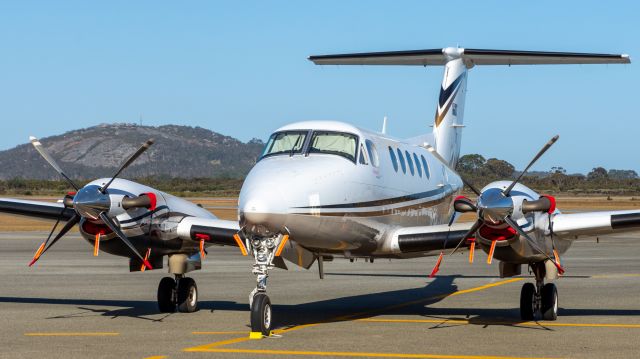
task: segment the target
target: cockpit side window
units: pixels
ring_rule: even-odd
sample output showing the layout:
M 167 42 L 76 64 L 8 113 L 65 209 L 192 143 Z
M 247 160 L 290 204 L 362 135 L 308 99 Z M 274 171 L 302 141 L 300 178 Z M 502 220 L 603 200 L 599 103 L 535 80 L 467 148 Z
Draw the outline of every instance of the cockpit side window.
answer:
M 332 154 L 344 157 L 355 163 L 356 161 L 357 137 L 352 134 L 339 132 L 325 131 L 315 131 L 312 136 L 308 151 L 309 154 L 318 153 Z
M 378 155 L 376 147 L 372 141 L 367 139 L 365 142 L 369 155 L 369 156 L 371 163 L 374 167 L 378 167 L 379 165 L 379 155 Z
M 266 145 L 261 158 L 273 155 L 284 154 L 290 154 L 299 153 L 302 151 L 308 131 L 285 131 L 283 132 L 277 132 L 271 135 Z
M 366 158 L 364 145 L 361 145 L 360 147 L 359 162 L 360 164 L 367 165 L 368 163 Z

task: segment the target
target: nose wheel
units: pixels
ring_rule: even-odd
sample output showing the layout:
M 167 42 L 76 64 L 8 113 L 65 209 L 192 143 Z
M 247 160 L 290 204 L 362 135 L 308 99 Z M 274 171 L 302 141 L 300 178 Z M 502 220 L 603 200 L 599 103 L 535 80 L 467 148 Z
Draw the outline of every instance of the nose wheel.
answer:
M 198 292 L 195 280 L 180 275 L 176 275 L 176 279 L 169 277 L 163 277 L 159 284 L 157 295 L 158 309 L 163 313 L 172 313 L 176 311 L 176 309 L 180 312 L 190 313 L 198 310 Z
M 251 331 L 254 333 L 259 333 L 263 336 L 269 336 L 271 332 L 271 321 L 272 317 L 271 308 L 271 303 L 269 297 L 263 292 L 258 292 L 253 295 L 251 303 Z

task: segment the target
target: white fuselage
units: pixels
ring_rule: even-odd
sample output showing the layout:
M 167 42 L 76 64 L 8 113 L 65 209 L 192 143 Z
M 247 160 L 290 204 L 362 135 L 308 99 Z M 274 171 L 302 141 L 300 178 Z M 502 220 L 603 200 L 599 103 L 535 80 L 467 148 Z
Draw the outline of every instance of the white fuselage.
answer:
M 278 129 L 274 132 L 307 131 L 306 142 L 300 152 L 278 154 L 261 158 L 250 172 L 243 185 L 239 200 L 240 226 L 251 232 L 262 235 L 287 232 L 300 245 L 322 252 L 348 252 L 354 255 L 380 254 L 385 233 L 399 227 L 432 225 L 446 223 L 452 212 L 451 201 L 462 188 L 461 179 L 428 151 L 416 143 L 405 142 L 377 133 L 370 132 L 344 123 L 327 121 L 298 122 Z M 335 154 L 309 151 L 310 143 L 314 133 L 327 131 L 356 135 L 357 141 L 355 160 Z

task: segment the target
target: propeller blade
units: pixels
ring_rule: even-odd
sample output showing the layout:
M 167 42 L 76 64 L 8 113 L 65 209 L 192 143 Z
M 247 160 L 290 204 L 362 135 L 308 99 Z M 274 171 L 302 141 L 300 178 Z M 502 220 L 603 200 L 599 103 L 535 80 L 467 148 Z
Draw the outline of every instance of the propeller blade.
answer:
M 483 225 L 483 221 L 479 219 L 478 219 L 472 226 L 465 234 L 454 249 L 449 255 L 453 255 L 459 248 L 465 240 L 469 238 Z
M 527 166 L 520 174 L 517 179 L 513 181 L 509 187 L 502 192 L 507 196 L 513 188 L 520 180 L 529 169 L 559 138 L 559 135 L 556 135 L 548 141 Z
M 469 182 L 462 177 L 455 169 L 451 167 L 447 161 L 438 153 L 434 147 L 427 143 L 420 147 L 422 147 L 429 151 L 434 157 L 453 172 L 457 174 L 461 179 L 463 183 L 464 184 L 468 187 L 478 196 L 480 196 L 480 191 L 476 188 Z
M 80 221 L 80 215 L 75 214 L 65 225 L 49 244 L 45 246 L 49 239 L 42 244 L 34 256 L 32 260 L 28 265 L 31 266 L 50 248 L 61 238 L 76 224 Z M 54 228 L 55 230 L 55 225 Z M 52 232 L 53 234 L 53 229 Z
M 478 196 L 482 195 L 481 194 L 481 192 L 468 181 L 463 177 L 460 175 L 459 175 L 463 183 L 468 187 Z
M 460 212 L 454 211 L 448 223 L 448 227 L 451 227 L 452 225 L 456 220 Z
M 107 215 L 105 212 L 100 212 L 100 219 L 120 238 L 132 251 L 142 262 L 148 269 L 153 269 L 149 262 L 140 254 L 127 237 L 116 225 Z
M 554 259 L 549 256 L 545 251 L 541 249 L 533 239 L 510 217 L 506 216 L 504 219 L 506 223 L 518 232 L 522 236 L 528 241 L 532 248 L 533 248 L 537 251 L 545 256 L 557 267 L 559 274 L 563 274 L 565 271 L 563 267 Z
M 103 194 L 117 176 L 132 163 L 143 153 L 154 143 L 154 139 L 149 139 L 132 155 L 129 158 L 126 162 L 121 165 L 121 166 L 108 182 L 100 189 Z
M 58 164 L 46 151 L 38 139 L 33 136 L 29 137 L 31 143 L 37 151 L 66 181 L 77 191 L 79 188 L 64 172 Z

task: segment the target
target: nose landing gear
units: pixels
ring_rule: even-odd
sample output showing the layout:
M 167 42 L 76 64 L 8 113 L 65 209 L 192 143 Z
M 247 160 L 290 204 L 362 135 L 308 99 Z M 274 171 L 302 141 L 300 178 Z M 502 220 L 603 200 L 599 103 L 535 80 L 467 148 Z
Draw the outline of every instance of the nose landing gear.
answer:
M 269 270 L 273 268 L 273 259 L 281 252 L 284 245 L 288 241 L 288 236 L 280 234 L 273 237 L 253 237 L 250 241 L 250 249 L 255 261 L 253 267 L 252 272 L 256 277 L 257 282 L 256 287 L 250 294 L 249 302 L 251 310 L 251 338 L 259 338 L 271 335 L 272 319 L 271 302 L 266 292 Z
M 176 311 L 189 313 L 197 311 L 198 309 L 197 303 L 198 295 L 197 287 L 195 281 L 191 278 L 185 277 L 182 275 L 176 275 L 174 279 L 170 277 L 163 277 L 159 284 L 157 295 L 158 307 L 161 313 L 172 313 Z
M 536 278 L 536 284 L 530 283 L 526 283 L 522 286 L 520 301 L 520 309 L 521 319 L 527 321 L 535 320 L 539 318 L 552 321 L 557 319 L 558 313 L 558 294 L 557 287 L 552 283 L 544 284 L 545 272 L 545 265 L 543 261 L 538 263 L 532 263 L 531 266 Z

